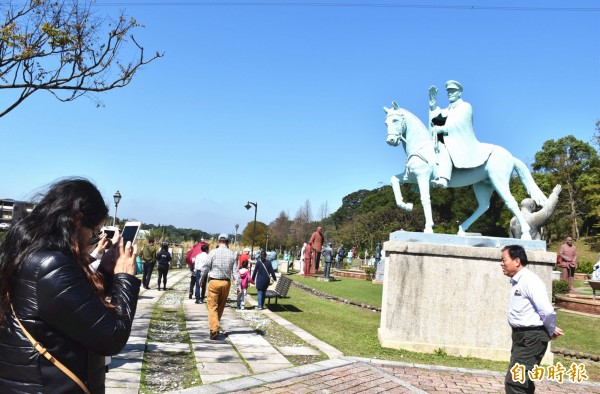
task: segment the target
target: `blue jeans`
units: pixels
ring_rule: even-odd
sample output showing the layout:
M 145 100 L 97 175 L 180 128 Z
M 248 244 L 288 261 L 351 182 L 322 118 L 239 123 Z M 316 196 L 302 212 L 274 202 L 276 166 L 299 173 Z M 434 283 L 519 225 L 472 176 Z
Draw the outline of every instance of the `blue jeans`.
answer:
M 260 308 L 264 308 L 264 301 L 266 290 L 267 289 L 261 290 L 257 289 L 257 297 L 258 307 Z

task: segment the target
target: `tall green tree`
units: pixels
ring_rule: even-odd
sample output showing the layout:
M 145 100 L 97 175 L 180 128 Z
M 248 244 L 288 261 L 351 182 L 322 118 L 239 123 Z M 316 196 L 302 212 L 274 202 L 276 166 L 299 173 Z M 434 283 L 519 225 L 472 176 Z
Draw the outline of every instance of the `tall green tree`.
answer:
M 586 201 L 584 188 L 589 180 L 582 176 L 598 166 L 598 155 L 595 149 L 589 144 L 578 139 L 571 135 L 555 140 L 549 140 L 544 143 L 541 150 L 535 154 L 535 160 L 532 166 L 534 170 L 544 174 L 547 178 L 548 182 L 562 185 L 562 191 L 559 206 L 566 211 L 569 218 L 571 235 L 580 238 L 580 226 L 590 209 Z
M 268 227 L 264 222 L 256 221 L 256 231 L 254 237 L 254 250 L 263 249 L 265 248 L 267 231 L 268 231 Z M 251 246 L 253 243 L 253 231 L 254 221 L 252 221 L 247 224 L 242 233 L 241 244 L 245 246 Z
M 288 247 L 288 240 L 292 223 L 285 211 L 281 211 L 277 219 L 270 224 L 269 227 L 270 242 L 274 245 L 275 248 L 284 248 Z
M 596 165 L 588 172 L 581 176 L 586 200 L 590 208 L 589 216 L 593 222 L 592 226 L 596 227 L 600 227 L 600 165 Z M 598 120 L 595 125 L 596 126 L 594 135 L 592 140 L 595 145 L 600 148 L 600 120 Z

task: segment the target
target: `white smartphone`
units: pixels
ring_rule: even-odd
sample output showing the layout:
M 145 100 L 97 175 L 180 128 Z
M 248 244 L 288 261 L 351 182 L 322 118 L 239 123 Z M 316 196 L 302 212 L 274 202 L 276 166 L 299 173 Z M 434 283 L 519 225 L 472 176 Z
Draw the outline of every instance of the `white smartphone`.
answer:
M 123 239 L 123 245 L 126 246 L 128 241 L 133 245 L 136 239 L 139 232 L 141 226 L 141 222 L 137 221 L 127 221 L 124 226 L 121 235 Z
M 106 235 L 107 239 L 112 239 L 114 236 L 118 228 L 113 226 L 104 226 L 103 228 L 102 226 L 101 232 L 104 232 Z

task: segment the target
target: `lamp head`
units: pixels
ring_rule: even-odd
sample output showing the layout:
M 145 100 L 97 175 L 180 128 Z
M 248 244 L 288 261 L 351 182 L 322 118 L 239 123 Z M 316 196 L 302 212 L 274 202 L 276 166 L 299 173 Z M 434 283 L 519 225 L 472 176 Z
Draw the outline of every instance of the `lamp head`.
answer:
M 115 204 L 116 204 L 117 206 L 120 201 L 122 197 L 122 196 L 118 190 L 113 196 Z

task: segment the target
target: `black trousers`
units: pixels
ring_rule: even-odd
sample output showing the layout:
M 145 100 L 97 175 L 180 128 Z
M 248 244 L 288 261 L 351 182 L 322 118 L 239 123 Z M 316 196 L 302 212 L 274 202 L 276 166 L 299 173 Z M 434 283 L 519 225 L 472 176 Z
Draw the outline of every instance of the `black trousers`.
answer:
M 195 271 L 192 270 L 190 274 L 190 278 L 189 293 L 191 295 L 193 294 L 196 283 L 196 278 Z
M 512 340 L 511 357 L 508 371 L 505 380 L 505 393 L 535 393 L 535 388 L 534 382 L 529 379 L 527 372 L 533 369 L 534 365 L 539 365 L 547 349 L 550 337 L 543 327 L 542 329 L 523 331 L 513 331 L 512 336 Z M 523 383 L 513 380 L 513 376 L 511 370 L 516 363 L 525 366 L 525 370 L 524 374 L 525 380 Z M 516 374 L 514 378 L 519 378 Z
M 143 262 L 143 272 L 142 283 L 144 287 L 149 287 L 151 277 L 154 267 L 154 263 L 152 262 Z
M 160 289 L 161 285 L 160 287 L 161 279 L 163 282 L 163 289 L 166 290 L 167 281 L 167 277 L 168 269 L 164 269 L 158 268 L 158 288 Z

